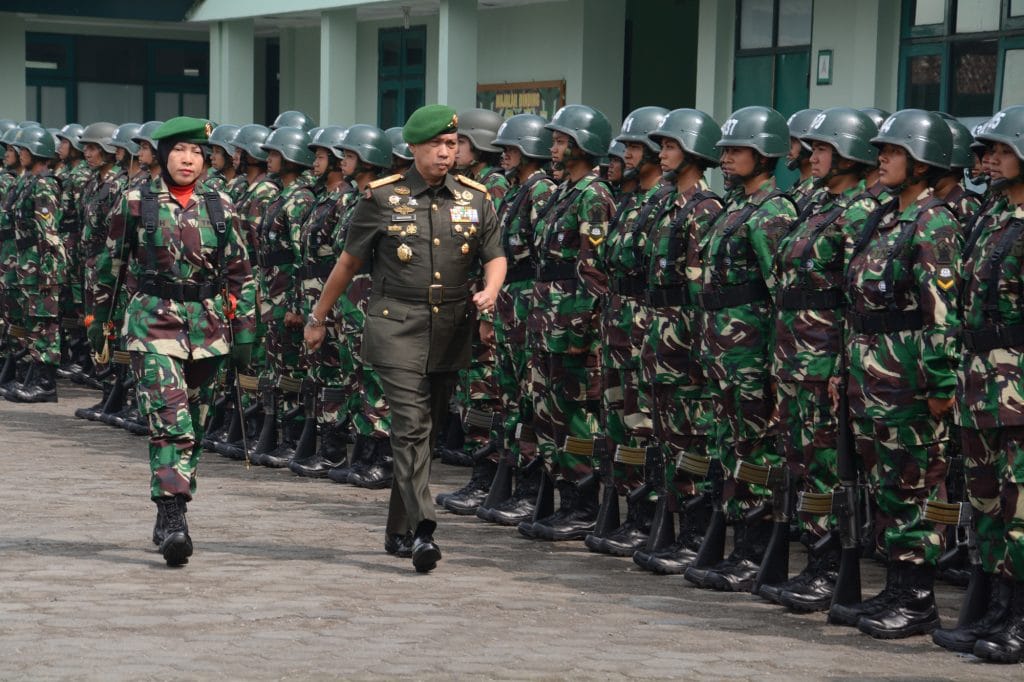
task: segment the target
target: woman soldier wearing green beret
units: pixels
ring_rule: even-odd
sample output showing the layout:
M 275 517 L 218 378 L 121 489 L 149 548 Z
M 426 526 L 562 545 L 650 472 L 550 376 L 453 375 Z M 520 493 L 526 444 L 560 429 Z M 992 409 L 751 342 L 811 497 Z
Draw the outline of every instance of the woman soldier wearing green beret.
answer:
M 202 427 L 211 397 L 212 381 L 223 359 L 231 353 L 237 365 L 246 366 L 253 338 L 255 291 L 243 235 L 231 200 L 221 192 L 196 192 L 196 182 L 203 176 L 203 150 L 212 127 L 205 120 L 181 116 L 168 121 L 154 133 L 162 170 L 161 177 L 142 187 L 126 192 L 112 213 L 105 255 L 97 264 L 93 300 L 97 315 L 88 332 L 94 349 L 102 345 L 104 333 L 100 320 L 107 320 L 122 285 L 129 295 L 122 334 L 137 384 L 139 406 L 150 427 L 151 497 L 159 509 L 153 537 L 169 567 L 185 564 L 194 550 L 185 519 L 186 505 L 195 491 Z

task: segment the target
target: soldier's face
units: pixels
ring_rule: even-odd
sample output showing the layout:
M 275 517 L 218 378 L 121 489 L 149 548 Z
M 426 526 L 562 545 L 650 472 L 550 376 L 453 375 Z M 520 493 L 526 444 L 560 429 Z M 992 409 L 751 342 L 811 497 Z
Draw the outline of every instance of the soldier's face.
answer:
M 1021 171 L 1021 165 L 1020 160 L 1012 148 L 1004 143 L 993 143 L 991 147 L 989 166 L 989 172 L 993 180 L 1015 178 L 1019 176 Z M 23 160 L 22 165 L 26 165 Z
M 243 151 L 237 147 L 233 155 L 233 163 L 236 168 L 240 167 L 241 165 Z
M 329 152 L 325 149 L 319 146 L 315 151 L 313 170 L 316 175 L 319 176 L 323 175 L 327 170 L 329 162 Z
M 661 147 L 659 154 L 660 167 L 663 172 L 669 172 L 673 171 L 681 165 L 685 158 L 685 153 L 679 143 L 675 140 L 667 138 L 660 139 Z
M 617 157 L 610 157 L 608 167 L 608 180 L 613 183 L 617 183 L 622 182 L 625 168 L 625 163 Z
M 204 165 L 204 156 L 200 146 L 192 143 L 178 142 L 168 155 L 167 166 L 167 171 L 174 183 L 180 185 L 189 185 L 196 181 Z
M 501 166 L 504 171 L 512 171 L 518 168 L 522 160 L 522 154 L 520 150 L 514 147 L 504 147 L 501 157 Z
M 19 156 L 17 152 L 13 147 L 8 145 L 5 150 L 4 157 L 4 164 L 7 166 L 15 166 L 19 164 Z
M 723 147 L 721 153 L 721 169 L 724 174 L 746 177 L 752 174 L 756 167 L 756 161 L 753 149 L 745 147 L 733 147 Z
M 31 168 L 32 157 L 30 153 L 27 149 L 23 148 L 17 149 L 21 166 L 25 168 Z
M 457 153 L 455 159 L 455 165 L 458 167 L 467 167 L 476 162 L 474 151 L 471 143 L 468 137 L 460 135 L 458 139 Z
M 69 141 L 65 139 L 61 138 L 58 150 L 58 155 L 62 161 L 67 161 L 70 155 L 71 146 Z
M 787 160 L 792 161 L 798 158 L 801 154 L 802 146 L 798 138 L 790 137 L 790 144 L 789 151 L 787 155 Z
M 551 149 L 552 157 L 552 161 L 556 163 L 563 163 L 572 139 L 567 135 L 563 133 L 555 131 L 552 138 L 553 140 Z
M 92 168 L 100 168 L 104 162 L 104 156 L 103 151 L 96 143 L 85 143 L 83 149 L 83 155 L 88 165 Z
M 889 144 L 883 144 L 879 154 L 879 180 L 888 187 L 895 187 L 904 182 L 907 178 L 908 157 L 906 151 L 901 147 Z
M 812 152 L 810 157 L 811 173 L 812 177 L 819 179 L 825 177 L 831 169 L 833 154 L 833 147 L 827 143 L 819 142 L 814 142 L 812 146 Z
M 140 163 L 146 166 L 150 166 L 156 162 L 156 156 L 152 147 L 148 142 L 142 141 L 140 143 L 138 157 Z
M 410 150 L 413 155 L 416 168 L 428 183 L 435 183 L 443 179 L 446 174 L 450 171 L 455 163 L 459 138 L 455 132 L 439 135 L 424 143 L 409 146 Z
M 268 153 L 267 166 L 268 172 L 273 173 L 280 173 L 282 168 L 283 158 L 279 152 L 272 150 Z
M 354 175 L 358 164 L 358 155 L 350 150 L 343 150 L 342 171 L 346 177 L 350 177 Z
M 640 143 L 630 142 L 625 145 L 626 149 L 624 155 L 627 169 L 636 169 L 642 164 L 643 160 L 645 147 Z
M 227 157 L 225 152 L 221 147 L 213 146 L 211 152 L 211 166 L 218 171 L 223 171 L 227 163 Z
M 123 165 L 126 159 L 127 155 L 127 151 L 122 148 L 118 147 L 115 152 L 115 158 L 117 163 Z

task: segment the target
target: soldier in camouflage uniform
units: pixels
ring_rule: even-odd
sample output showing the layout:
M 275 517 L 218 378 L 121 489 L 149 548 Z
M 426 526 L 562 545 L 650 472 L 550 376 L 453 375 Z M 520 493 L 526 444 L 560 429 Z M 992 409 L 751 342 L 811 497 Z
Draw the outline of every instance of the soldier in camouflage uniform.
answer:
M 877 166 L 870 170 L 865 177 L 865 181 L 867 192 L 877 199 L 881 203 L 885 203 L 891 198 L 886 187 L 879 179 L 879 171 Z M 890 112 L 885 110 L 873 107 L 867 107 L 859 110 L 870 118 L 877 128 L 890 116 Z
M 1013 663 L 1024 661 L 1024 482 L 1024 460 L 1020 455 L 1024 438 L 1023 386 L 1021 378 L 1024 319 L 1021 296 L 1024 279 L 1024 159 L 1024 106 L 1012 106 L 994 115 L 976 135 L 978 142 L 987 146 L 991 189 L 998 197 L 983 215 L 964 259 L 962 292 L 963 356 L 957 389 L 963 452 L 966 459 L 967 480 L 982 574 L 971 577 L 977 582 L 967 594 L 978 593 L 980 609 L 974 609 L 972 616 L 963 612 L 956 628 L 936 630 L 932 639 L 942 647 L 996 662 Z M 964 609 L 972 607 L 965 597 Z
M 590 440 L 597 431 L 600 394 L 599 354 L 600 302 L 607 292 L 607 278 L 601 270 L 603 247 L 615 205 L 606 183 L 593 172 L 595 162 L 607 151 L 611 136 L 610 124 L 602 113 L 586 105 L 569 105 L 558 110 L 547 128 L 553 132 L 552 161 L 565 167 L 566 179 L 544 208 L 535 227 L 534 242 L 538 265 L 527 323 L 534 402 L 534 429 L 540 453 L 554 478 L 560 497 L 560 508 L 549 516 L 537 518 L 547 505 L 539 505 L 532 521 L 523 521 L 517 528 L 525 537 L 553 540 L 583 539 L 594 528 L 598 504 L 598 482 L 594 474 L 594 458 L 570 453 L 564 446 L 567 435 Z
M 810 163 L 811 145 L 803 140 L 803 136 L 808 130 L 812 122 L 822 110 L 814 108 L 799 110 L 790 116 L 787 122 L 790 135 L 789 150 L 786 157 L 786 165 L 788 169 L 798 171 L 800 176 L 789 192 L 790 196 L 796 204 L 799 211 L 812 202 L 818 189 L 812 176 Z
M 806 493 L 829 494 L 839 485 L 837 466 L 837 422 L 828 395 L 828 379 L 841 373 L 838 361 L 842 351 L 843 269 L 846 244 L 856 239 L 877 202 L 865 193 L 864 174 L 877 164 L 877 149 L 869 142 L 878 132 L 870 118 L 854 108 L 831 108 L 815 116 L 800 139 L 813 147 L 810 160 L 816 200 L 803 211 L 780 246 L 777 262 L 777 290 L 775 304 L 772 373 L 775 386 L 779 449 L 787 463 L 793 488 Z M 801 611 L 828 609 L 837 577 L 840 551 L 838 531 L 831 515 L 817 516 L 801 511 L 799 515 L 803 543 L 809 548 L 806 567 L 794 578 L 776 581 L 767 575 L 759 584 L 759 596 Z
M 531 305 L 536 266 L 533 225 L 552 195 L 554 184 L 542 167 L 551 158 L 552 134 L 545 127 L 547 120 L 533 114 L 518 114 L 501 124 L 493 144 L 502 149 L 502 165 L 511 184 L 498 214 L 508 269 L 502 289 L 497 299 L 494 320 L 497 383 L 501 392 L 501 410 L 504 420 L 500 436 L 505 451 L 489 488 L 489 495 L 476 510 L 478 518 L 504 525 L 516 525 L 532 516 L 542 474 L 535 440 L 531 435 L 533 420 L 533 406 L 531 390 L 530 352 L 527 346 L 527 318 Z
M 13 209 L 27 177 L 21 166 L 20 155 L 12 144 L 20 129 L 14 125 L 5 130 L 1 139 L 4 147 L 4 171 L 0 178 L 0 188 L 3 192 L 0 196 L 0 280 L 0 292 L 6 344 L 4 368 L 0 374 L 0 397 L 4 397 L 9 390 L 16 387 L 17 379 L 23 379 L 30 365 L 24 359 L 28 352 L 21 339 L 10 336 L 12 328 L 22 326 L 22 310 L 17 283 L 17 252 L 13 220 Z
M 412 166 L 413 158 L 409 149 L 402 136 L 402 128 L 397 126 L 386 130 L 385 133 L 392 145 L 392 162 L 390 168 L 390 173 L 399 174 L 406 172 Z
M 724 211 L 701 239 L 703 285 L 699 300 L 703 313 L 701 359 L 707 373 L 708 386 L 715 413 L 716 428 L 710 454 L 720 460 L 724 472 L 736 472 L 739 462 L 760 466 L 778 466 L 782 461 L 767 433 L 773 400 L 770 378 L 771 303 L 776 289 L 775 256 L 797 213 L 792 199 L 776 188 L 773 169 L 789 147 L 789 131 L 785 120 L 777 111 L 763 107 L 747 107 L 734 112 L 724 124 L 718 146 L 722 151 L 722 171 L 733 186 L 743 190 L 733 194 Z M 735 519 L 736 541 L 731 555 L 712 567 L 696 561 L 683 575 L 698 586 L 730 591 L 749 591 L 753 585 L 771 528 L 768 490 L 732 475 L 724 484 L 728 515 Z
M 111 144 L 116 148 L 115 157 L 118 164 L 128 176 L 125 190 L 138 188 L 149 182 L 149 176 L 148 169 L 143 167 L 138 161 L 139 144 L 133 140 L 141 131 L 143 125 L 136 123 L 126 123 L 119 126 L 112 137 Z
M 126 194 L 112 213 L 105 254 L 97 265 L 91 299 L 97 319 L 90 328 L 90 342 L 101 345 L 103 334 L 99 319 L 109 318 L 109 307 L 117 303 L 119 283 L 130 294 L 123 331 L 139 393 L 139 403 L 150 424 L 151 497 L 159 508 L 153 535 L 168 566 L 184 565 L 194 549 L 185 519 L 186 505 L 195 492 L 202 426 L 212 393 L 212 381 L 224 357 L 233 353 L 238 364 L 245 365 L 253 337 L 255 293 L 242 233 L 234 208 L 226 195 L 215 193 L 198 194 L 196 190 L 204 165 L 201 147 L 213 127 L 203 120 L 180 117 L 170 120 L 154 133 L 163 169 L 162 178 Z
M 851 248 L 846 268 L 847 318 L 844 343 L 848 372 L 847 391 L 856 450 L 872 485 L 887 563 L 886 588 L 877 596 L 853 605 L 833 605 L 829 621 L 855 626 L 876 638 L 901 638 L 934 630 L 940 624 L 933 593 L 936 561 L 943 551 L 944 535 L 922 516 L 924 501 L 937 499 L 946 474 L 945 445 L 949 432 L 944 418 L 952 406 L 956 381 L 955 304 L 960 265 L 957 221 L 943 202 L 934 196 L 928 181 L 950 165 L 953 136 L 941 116 L 912 108 L 895 113 L 884 122 L 872 142 L 879 147 L 880 177 L 895 197 L 873 213 Z
M 965 184 L 965 172 L 973 166 L 974 156 L 971 147 L 973 139 L 969 130 L 952 116 L 941 112 L 936 113 L 946 121 L 952 135 L 953 145 L 949 171 L 935 180 L 933 189 L 935 196 L 945 202 L 959 222 L 961 229 L 961 242 L 966 241 L 966 234 L 974 217 L 981 210 L 981 197 L 976 193 L 968 189 Z
M 637 182 L 637 190 L 620 200 L 605 243 L 602 269 L 608 277 L 609 292 L 601 308 L 601 344 L 602 416 L 608 453 L 612 453 L 612 477 L 616 495 L 606 490 L 601 503 L 618 509 L 620 495 L 627 498 L 627 519 L 618 527 L 598 527 L 584 539 L 590 551 L 629 556 L 646 542 L 655 503 L 647 493 L 633 494 L 644 484 L 644 462 L 636 457 L 636 447 L 644 447 L 652 434 L 650 413 L 641 409 L 640 351 L 649 320 L 644 298 L 647 284 L 643 266 L 649 231 L 669 205 L 668 200 L 674 189 L 673 184 L 661 182 L 660 145 L 647 135 L 662 123 L 669 110 L 659 107 L 641 107 L 627 116 L 615 141 L 625 146 L 626 174 Z M 604 507 L 598 517 L 604 518 Z
M 239 126 L 228 124 L 223 124 L 216 127 L 210 137 L 211 161 L 211 178 L 207 182 L 221 183 L 217 191 L 223 191 L 236 203 L 241 199 L 248 187 L 244 174 L 240 173 L 234 164 L 234 160 L 236 147 L 232 144 L 238 134 Z
M 459 141 L 455 169 L 466 177 L 485 186 L 496 211 L 501 209 L 510 184 L 500 166 L 501 149 L 492 143 L 503 121 L 500 115 L 491 110 L 473 109 L 459 113 L 458 130 Z M 464 416 L 471 410 L 493 416 L 501 411 L 500 389 L 497 384 L 495 338 L 493 331 L 493 316 L 489 313 L 479 314 L 471 310 L 478 333 L 474 339 L 473 356 L 469 368 L 461 372 L 455 393 L 455 401 Z M 468 463 L 473 467 L 468 483 L 454 492 L 438 494 L 435 501 L 454 514 L 473 515 L 487 495 L 502 453 L 502 433 L 471 426 L 467 428 L 461 454 L 469 454 Z M 441 453 L 443 462 L 459 463 L 462 459 L 443 449 Z M 480 279 L 477 272 L 473 280 Z
M 667 210 L 660 212 L 647 240 L 643 260 L 648 315 L 643 320 L 644 339 L 640 351 L 642 378 L 641 409 L 652 417 L 652 431 L 664 462 L 660 477 L 665 483 L 658 491 L 662 515 L 679 516 L 679 533 L 674 539 L 668 532 L 660 538 L 655 527 L 646 547 L 635 552 L 632 560 L 644 569 L 663 574 L 680 574 L 694 561 L 704 529 L 703 508 L 697 501 L 698 490 L 692 477 L 677 466 L 677 458 L 683 455 L 705 458 L 712 411 L 699 358 L 701 312 L 697 304 L 702 282 L 699 240 L 723 210 L 723 203 L 709 188 L 703 177 L 707 169 L 718 165 L 717 142 L 722 135 L 718 124 L 704 112 L 692 109 L 673 110 L 649 136 L 661 145 L 660 160 L 665 179 L 673 183 L 674 191 L 667 199 Z
M 58 230 L 60 222 L 60 187 L 50 167 L 58 157 L 51 134 L 40 126 L 20 129 L 13 145 L 19 152 L 26 175 L 25 184 L 14 207 L 13 221 L 18 257 L 17 275 L 23 294 L 26 335 L 25 342 L 32 365 L 28 377 L 20 387 L 11 388 L 6 397 L 19 402 L 57 402 L 56 371 L 60 361 L 60 319 L 59 301 L 60 289 L 68 272 L 64 249 Z
M 606 159 L 605 176 L 611 188 L 614 201 L 617 209 L 627 197 L 633 194 L 637 188 L 637 181 L 636 174 L 627 172 L 625 154 L 625 145 L 621 142 L 613 140 L 608 149 Z
M 249 456 L 253 463 L 275 468 L 285 468 L 293 455 L 296 441 L 303 427 L 302 405 L 294 393 L 281 388 L 282 379 L 303 379 L 306 367 L 302 337 L 303 321 L 298 269 L 301 263 L 301 228 L 315 202 L 313 192 L 300 178 L 313 165 L 314 156 L 308 146 L 310 142 L 308 134 L 300 128 L 286 126 L 275 129 L 261 146 L 267 154 L 267 170 L 277 177 L 283 189 L 267 206 L 259 223 L 257 260 L 259 267 L 257 279 L 261 321 L 267 326 L 266 345 L 267 365 L 261 378 L 272 398 L 265 399 L 266 416 L 260 437 Z
M 59 179 L 61 190 L 60 204 L 62 217 L 59 229 L 67 262 L 67 274 L 60 296 L 61 324 L 68 341 L 68 365 L 57 372 L 63 376 L 80 376 L 89 369 L 91 362 L 82 324 L 83 313 L 82 272 L 78 246 L 81 236 L 81 218 L 79 213 L 82 192 L 89 178 L 89 167 L 82 155 L 82 146 L 80 139 L 83 128 L 80 124 L 71 123 L 64 126 L 56 135 L 58 142 L 57 152 L 63 161 L 62 175 Z

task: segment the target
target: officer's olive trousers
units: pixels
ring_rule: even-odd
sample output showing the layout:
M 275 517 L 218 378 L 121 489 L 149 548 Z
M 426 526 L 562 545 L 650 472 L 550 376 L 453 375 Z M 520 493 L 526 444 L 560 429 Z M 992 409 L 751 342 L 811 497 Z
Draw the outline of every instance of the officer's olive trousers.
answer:
M 382 381 L 385 397 L 391 409 L 391 439 L 394 475 L 386 531 L 390 534 L 403 534 L 409 531 L 416 532 L 422 522 L 430 522 L 424 533 L 430 534 L 436 524 L 433 500 L 429 488 L 430 465 L 436 432 L 448 411 L 448 403 L 457 379 L 457 372 L 422 373 L 412 370 L 377 366 L 376 370 Z

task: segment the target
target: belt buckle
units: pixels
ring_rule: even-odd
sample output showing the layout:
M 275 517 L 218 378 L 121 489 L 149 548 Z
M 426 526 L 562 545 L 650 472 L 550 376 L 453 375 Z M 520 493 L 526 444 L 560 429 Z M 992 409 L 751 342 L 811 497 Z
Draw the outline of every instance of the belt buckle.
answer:
M 433 284 L 428 286 L 428 303 L 432 305 L 440 305 L 443 301 L 443 285 Z

